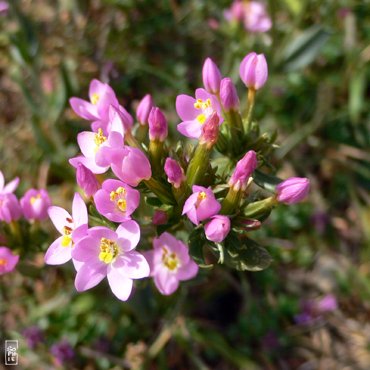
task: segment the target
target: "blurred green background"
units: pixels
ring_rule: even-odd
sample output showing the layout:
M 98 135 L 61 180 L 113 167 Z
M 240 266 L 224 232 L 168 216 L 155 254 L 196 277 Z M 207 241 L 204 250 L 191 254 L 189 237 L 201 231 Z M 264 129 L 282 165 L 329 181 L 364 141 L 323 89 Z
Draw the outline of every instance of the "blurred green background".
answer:
M 79 295 L 73 287 L 73 266 L 44 267 L 43 252 L 56 234 L 49 221 L 44 239 L 30 241 L 28 258 L 23 258 L 17 272 L 2 276 L 0 281 L 1 339 L 19 339 L 22 369 L 45 369 L 61 366 L 70 369 L 323 369 L 370 369 L 370 363 L 370 134 L 370 67 L 370 1 L 269 0 L 266 5 L 274 26 L 267 33 L 251 34 L 238 23 L 225 20 L 224 13 L 231 1 L 131 0 L 11 0 L 9 13 L 0 15 L 0 168 L 8 179 L 20 176 L 19 196 L 30 187 L 48 187 L 54 203 L 66 207 L 76 189 L 74 173 L 66 160 L 77 152 L 76 134 L 89 126 L 74 115 L 68 105 L 70 96 L 86 97 L 90 80 L 96 78 L 110 83 L 123 105 L 134 115 L 137 103 L 147 93 L 151 93 L 156 104 L 166 112 L 172 135 L 176 135 L 177 117 L 174 104 L 177 94 L 190 94 L 201 85 L 201 70 L 204 59 L 209 56 L 218 64 L 224 76 L 233 77 L 243 103 L 247 95 L 238 76 L 239 63 L 249 51 L 265 53 L 269 66 L 268 84 L 257 94 L 255 117 L 264 129 L 278 129 L 278 145 L 271 159 L 280 177 L 299 176 L 310 177 L 312 188 L 308 201 L 299 205 L 280 207 L 255 235 L 267 246 L 275 261 L 263 272 L 233 272 L 221 266 L 211 270 L 202 270 L 198 278 L 182 286 L 173 296 L 163 297 L 147 282 L 142 282 L 131 300 L 124 304 L 114 298 L 105 284 Z M 62 365 L 57 364 L 50 347 L 66 339 L 73 348 L 74 355 Z M 36 326 L 41 339 L 31 349 L 24 331 Z M 334 308 L 321 312 L 311 308 L 329 297 L 337 303 Z

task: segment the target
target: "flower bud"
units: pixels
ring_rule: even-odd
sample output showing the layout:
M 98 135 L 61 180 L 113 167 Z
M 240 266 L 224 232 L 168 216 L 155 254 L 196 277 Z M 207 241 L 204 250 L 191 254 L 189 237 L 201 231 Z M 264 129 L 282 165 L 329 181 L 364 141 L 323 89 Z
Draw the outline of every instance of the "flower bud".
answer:
M 225 111 L 236 110 L 240 109 L 239 108 L 239 100 L 235 86 L 230 78 L 225 78 L 221 80 L 220 91 L 220 97 L 222 105 Z
M 0 262 L 1 260 L 0 267 L 0 276 L 6 273 L 12 272 L 14 269 L 19 260 L 19 256 L 14 254 L 10 249 L 4 246 L 0 246 Z
M 211 147 L 216 144 L 218 138 L 219 130 L 219 118 L 217 112 L 213 112 L 207 119 L 203 125 L 202 130 L 202 134 L 200 139 L 200 143 L 204 144 L 206 142 L 207 146 Z
M 181 183 L 185 181 L 185 177 L 184 172 L 182 168 L 177 161 L 169 157 L 168 157 L 165 162 L 164 170 L 168 178 L 168 182 L 172 184 L 175 188 L 179 188 L 181 185 Z
M 310 185 L 310 181 L 306 178 L 292 177 L 282 182 L 276 186 L 277 198 L 278 201 L 283 203 L 290 204 L 294 204 L 299 202 L 304 199 L 307 195 L 309 191 Z
M 22 215 L 22 211 L 17 198 L 14 194 L 10 193 L 6 193 L 8 194 L 0 194 L 0 221 L 5 221 L 6 223 L 10 223 L 19 219 Z
M 216 94 L 219 92 L 220 88 L 220 84 L 222 77 L 221 73 L 219 69 L 215 63 L 209 58 L 207 58 L 204 63 L 202 72 L 203 82 L 205 88 L 208 92 L 212 94 Z
M 268 68 L 266 60 L 264 54 L 256 54 L 255 52 L 251 52 L 244 58 L 240 65 L 240 69 L 239 70 L 241 79 L 248 88 L 254 90 L 259 90 L 265 83 L 267 79 L 268 75 Z
M 221 215 L 217 215 L 211 218 L 213 219 L 204 226 L 206 238 L 211 241 L 216 242 L 221 242 L 225 239 L 228 234 L 230 230 L 230 219 L 226 216 Z
M 246 188 L 249 177 L 253 173 L 257 166 L 257 158 L 256 154 L 253 150 L 249 150 L 241 160 L 239 160 L 231 177 L 229 181 L 229 186 L 233 188 L 235 191 L 239 191 L 240 189 L 244 191 Z
M 77 183 L 84 191 L 86 195 L 86 196 L 90 197 L 94 195 L 96 191 L 100 188 L 100 185 L 94 174 L 87 168 L 81 163 L 78 163 L 76 173 L 76 179 Z
M 164 115 L 161 110 L 157 107 L 153 107 L 150 112 L 148 119 L 149 129 L 149 137 L 151 141 L 157 140 L 161 142 L 163 142 L 167 136 L 168 132 L 168 127 L 166 119 Z
M 163 225 L 167 223 L 168 219 L 168 217 L 166 212 L 161 210 L 156 210 L 152 218 L 152 223 L 155 225 Z
M 146 94 L 148 95 L 145 95 L 143 99 L 142 99 L 137 107 L 136 114 L 138 121 L 141 125 L 145 125 L 148 124 L 148 118 L 151 110 L 153 106 L 153 100 L 150 94 Z
M 39 190 L 33 189 L 29 189 L 25 194 L 20 200 L 20 204 L 25 218 L 28 220 L 43 220 L 49 217 L 47 211 L 51 205 L 51 201 L 48 194 L 46 190 L 43 189 Z

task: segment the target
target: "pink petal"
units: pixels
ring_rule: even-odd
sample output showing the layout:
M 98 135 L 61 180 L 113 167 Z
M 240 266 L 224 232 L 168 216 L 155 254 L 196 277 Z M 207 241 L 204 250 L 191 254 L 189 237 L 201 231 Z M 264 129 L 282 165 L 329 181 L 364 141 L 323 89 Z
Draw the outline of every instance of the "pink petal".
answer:
M 52 243 L 48 249 L 44 257 L 45 263 L 51 265 L 58 265 L 63 264 L 67 262 L 71 259 L 71 247 L 69 246 L 65 247 L 61 245 L 62 236 L 61 236 Z
M 48 214 L 51 220 L 58 231 L 62 234 L 64 234 L 64 226 L 68 226 L 72 228 L 73 228 L 73 220 L 71 223 L 72 218 L 70 214 L 64 209 L 60 207 L 56 206 L 52 206 L 48 208 Z
M 187 280 L 194 278 L 197 274 L 199 269 L 199 267 L 194 261 L 190 260 L 189 261 L 186 265 L 185 265 L 179 268 L 178 272 L 177 270 L 177 275 L 178 279 L 182 281 Z
M 99 241 L 89 236 L 88 237 L 83 238 L 76 243 L 72 250 L 72 258 L 78 261 L 96 264 L 101 263 L 105 264 L 99 260 Z
M 99 118 L 98 112 L 97 111 L 97 107 L 90 103 L 82 99 L 74 97 L 72 97 L 69 101 L 70 104 L 75 113 L 82 118 L 88 120 L 95 120 Z
M 17 187 L 19 183 L 19 178 L 17 177 L 11 181 L 3 188 L 2 193 L 13 193 L 14 191 Z
M 123 301 L 126 301 L 129 297 L 131 293 L 132 289 L 133 283 L 132 279 L 131 279 L 126 276 L 121 274 L 120 270 L 115 269 L 110 266 L 109 265 L 107 277 L 110 287 L 114 295 L 119 299 Z
M 187 121 L 195 119 L 199 113 L 199 109 L 198 111 L 194 106 L 195 101 L 196 103 L 196 99 L 188 95 L 183 94 L 176 97 L 176 109 L 177 113 L 179 116 L 183 121 Z
M 87 158 L 82 156 L 78 156 L 73 158 L 69 159 L 69 163 L 74 167 L 77 168 L 78 164 L 79 163 L 83 164 L 83 165 L 95 174 L 101 174 L 105 172 L 109 169 L 109 166 L 103 167 L 98 165 L 93 158 Z
M 192 194 L 186 201 L 183 208 L 182 215 L 183 215 L 187 213 L 195 206 L 197 199 L 198 194 Z
M 118 238 L 119 244 L 125 252 L 126 252 L 130 251 L 136 247 L 140 239 L 140 228 L 136 221 L 132 220 L 128 220 L 120 224 L 116 231 Z
M 72 205 L 72 216 L 75 226 L 75 228 L 82 225 L 88 224 L 88 217 L 87 208 L 80 194 L 79 193 L 75 193 Z
M 138 279 L 150 276 L 150 269 L 149 265 L 147 261 L 142 254 L 135 251 L 131 251 L 119 256 L 112 265 L 112 268 L 119 270 L 120 274 L 129 278 L 134 279 Z
M 78 269 L 75 280 L 75 287 L 78 292 L 84 291 L 92 288 L 99 284 L 107 274 L 107 268 L 105 264 L 100 264 L 92 265 L 85 263 Z
M 190 138 L 198 138 L 201 136 L 202 130 L 202 126 L 199 121 L 195 119 L 196 120 L 188 121 L 184 121 L 177 125 L 177 130 L 183 135 Z
M 5 181 L 4 176 L 1 170 L 0 172 L 0 193 L 1 193 L 4 187 Z
M 179 285 L 179 281 L 175 275 L 166 268 L 162 268 L 154 277 L 154 282 L 159 291 L 164 295 L 169 295 L 176 291 Z
M 80 132 L 77 136 L 77 138 L 78 144 L 83 155 L 88 158 L 94 158 L 95 156 L 96 150 L 95 137 L 96 133 L 88 131 L 83 131 L 85 132 Z

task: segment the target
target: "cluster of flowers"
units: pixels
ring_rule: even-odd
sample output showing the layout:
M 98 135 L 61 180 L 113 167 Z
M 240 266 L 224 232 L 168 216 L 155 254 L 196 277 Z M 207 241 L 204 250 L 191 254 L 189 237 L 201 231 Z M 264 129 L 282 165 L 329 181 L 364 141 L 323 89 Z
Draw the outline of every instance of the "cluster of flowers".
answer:
M 5 185 L 5 180 L 2 172 L 0 170 L 0 221 L 14 226 L 17 221 L 23 217 L 25 219 L 30 222 L 40 221 L 48 218 L 47 210 L 51 205 L 50 197 L 45 189 L 29 189 L 19 201 L 17 197 L 14 193 L 19 183 L 19 178 L 14 179 Z M 19 256 L 15 254 L 12 250 L 5 246 L 0 246 L 0 275 L 13 271 L 19 260 Z
M 268 198 L 248 204 L 246 197 L 256 169 L 260 165 L 259 148 L 263 142 L 259 138 L 254 146 L 244 144 L 257 132 L 251 117 L 256 92 L 266 84 L 269 69 L 264 55 L 251 52 L 240 63 L 240 77 L 248 89 L 248 106 L 246 119 L 242 119 L 238 94 L 231 78 L 223 78 L 216 64 L 208 57 L 204 63 L 202 73 L 204 88 L 197 89 L 194 97 L 182 94 L 176 98 L 176 110 L 181 120 L 176 129 L 184 136 L 196 140 L 196 147 L 188 154 L 183 146 L 177 149 L 167 146 L 168 124 L 164 114 L 154 103 L 151 95 L 146 95 L 137 107 L 136 114 L 138 124 L 134 125 L 134 119 L 119 102 L 114 91 L 108 84 L 95 80 L 90 83 L 89 101 L 75 97 L 70 99 L 71 107 L 78 116 L 90 122 L 92 130 L 79 133 L 76 138 L 82 154 L 68 161 L 76 170 L 76 180 L 90 202 L 89 211 L 80 193 L 75 193 L 71 214 L 61 207 L 51 206 L 46 192 L 31 189 L 20 202 L 24 215 L 30 219 L 42 219 L 47 214 L 61 235 L 48 247 L 44 261 L 53 266 L 72 260 L 76 270 L 75 286 L 78 291 L 84 291 L 97 285 L 106 277 L 113 293 L 121 300 L 128 300 L 133 287 L 133 280 L 152 276 L 157 289 L 164 295 L 172 294 L 178 288 L 179 282 L 195 278 L 199 268 L 190 255 L 188 246 L 168 231 L 195 229 L 202 231 L 208 242 L 220 248 L 230 233 L 261 226 L 259 220 L 245 218 L 245 209 L 250 217 L 262 210 L 270 210 L 280 202 L 290 204 L 301 201 L 309 191 L 309 180 L 305 178 L 291 178 L 278 184 L 275 189 L 275 194 Z M 157 227 L 157 234 L 153 239 L 153 248 L 139 253 L 135 249 L 140 240 L 141 232 L 139 224 L 133 217 L 143 201 L 154 207 L 152 224 Z M 214 149 L 229 159 L 235 166 L 231 174 L 217 175 L 211 161 Z M 7 222 L 18 219 L 18 211 L 8 211 L 15 216 L 6 218 L 4 209 L 11 209 L 0 199 L 0 217 Z M 241 228 L 237 216 L 244 212 L 244 224 Z M 18 204 L 8 187 L 7 197 Z M 149 202 L 155 195 L 155 206 Z M 222 192 L 215 192 L 216 187 L 222 188 Z M 92 219 L 95 226 L 88 228 Z M 251 150 L 243 152 L 244 146 Z
M 230 8 L 224 12 L 225 17 L 228 21 L 239 22 L 243 24 L 245 29 L 250 32 L 255 33 L 260 33 L 267 32 L 272 26 L 272 22 L 266 10 L 265 4 L 257 1 L 241 0 L 234 0 Z

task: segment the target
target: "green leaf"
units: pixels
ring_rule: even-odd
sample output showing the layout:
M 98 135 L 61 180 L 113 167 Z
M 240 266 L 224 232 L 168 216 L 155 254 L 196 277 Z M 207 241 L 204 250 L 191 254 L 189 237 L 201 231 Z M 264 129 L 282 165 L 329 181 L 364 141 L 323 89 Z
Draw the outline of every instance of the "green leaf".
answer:
M 147 204 L 154 207 L 158 207 L 162 206 L 162 202 L 158 199 L 160 198 L 154 197 L 146 197 L 145 200 Z
M 272 260 L 270 255 L 267 250 L 251 239 L 245 239 L 242 243 L 234 232 L 231 232 L 225 241 L 225 247 L 226 251 L 225 256 L 225 264 L 239 271 L 260 271 L 265 269 L 271 264 Z
M 274 176 L 267 174 L 265 174 L 258 170 L 256 170 L 253 175 L 253 179 L 256 184 L 262 188 L 272 192 L 276 191 L 275 190 L 276 185 L 283 181 L 282 180 Z
M 282 59 L 280 63 L 285 71 L 293 71 L 301 69 L 313 62 L 320 52 L 323 46 L 332 34 L 319 25 L 314 25 L 293 39 L 288 42 L 286 47 L 283 51 L 282 55 Z
M 214 266 L 211 264 L 207 264 L 204 257 L 203 250 L 204 245 L 206 241 L 205 240 L 203 231 L 200 227 L 199 229 L 194 229 L 190 235 L 189 238 L 189 252 L 194 261 L 201 267 L 204 268 L 210 268 Z

